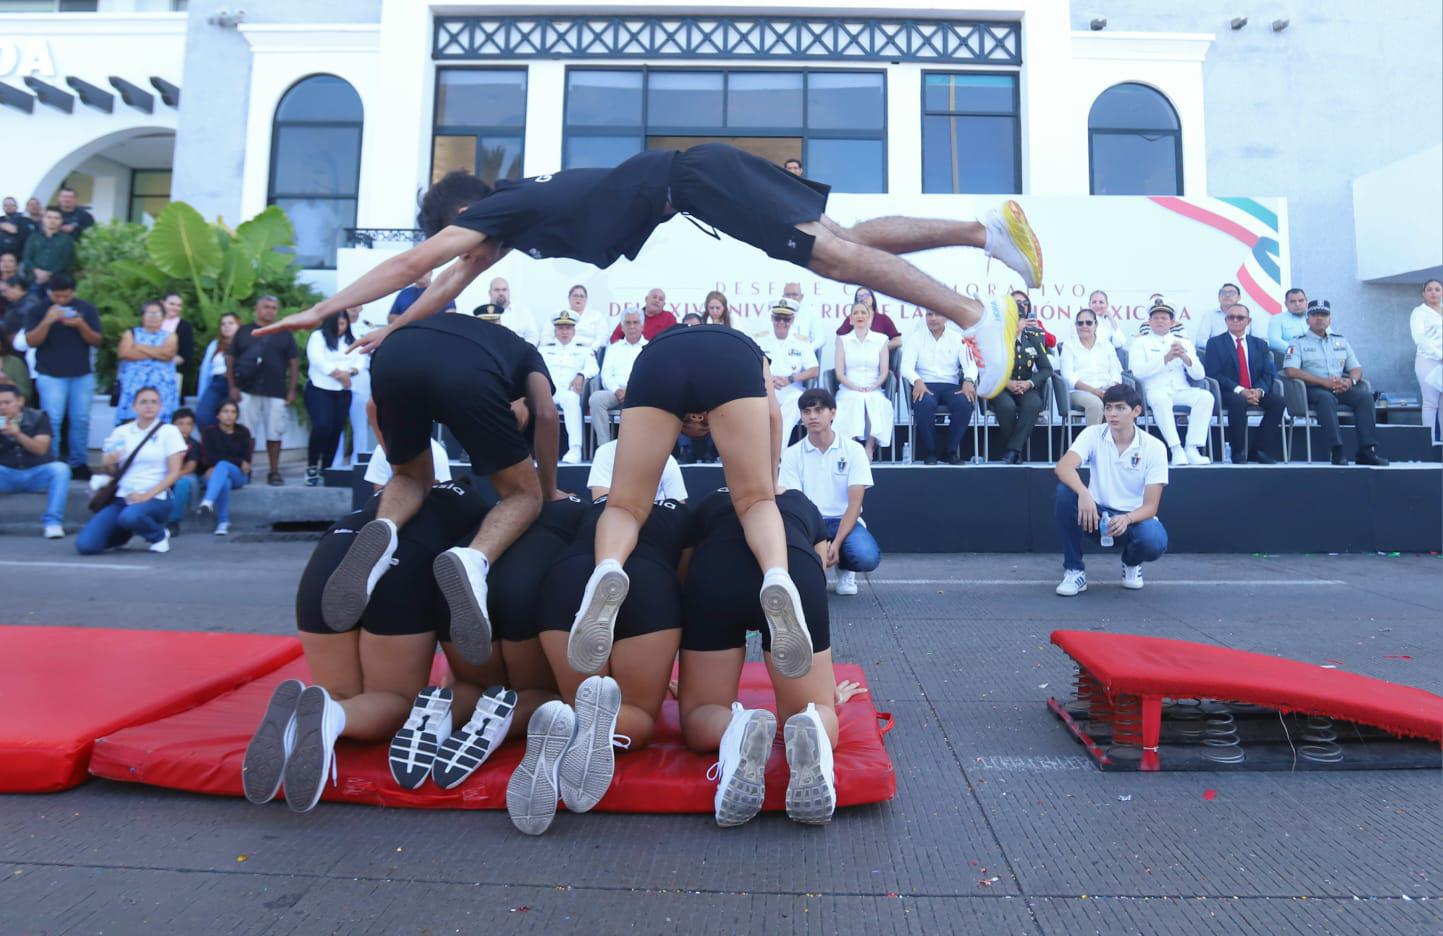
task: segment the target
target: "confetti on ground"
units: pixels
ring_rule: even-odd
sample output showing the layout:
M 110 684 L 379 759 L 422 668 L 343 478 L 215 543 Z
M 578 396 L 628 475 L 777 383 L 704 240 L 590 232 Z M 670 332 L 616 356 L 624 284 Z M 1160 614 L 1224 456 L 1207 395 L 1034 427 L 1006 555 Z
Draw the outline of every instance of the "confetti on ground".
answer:
M 1203 792 L 1202 796 L 1204 800 L 1211 801 L 1215 800 L 1217 797 L 1217 791 L 1214 789 L 1208 789 Z

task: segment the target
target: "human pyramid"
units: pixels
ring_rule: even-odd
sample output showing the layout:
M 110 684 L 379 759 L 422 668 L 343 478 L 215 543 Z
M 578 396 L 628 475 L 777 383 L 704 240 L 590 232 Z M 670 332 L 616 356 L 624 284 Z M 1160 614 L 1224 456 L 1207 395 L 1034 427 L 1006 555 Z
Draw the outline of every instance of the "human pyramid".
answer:
M 610 487 L 592 490 L 591 504 L 557 490 L 558 421 L 548 369 L 536 349 L 501 325 L 444 310 L 474 279 L 515 248 L 536 259 L 569 258 L 606 267 L 622 255 L 634 259 L 655 227 L 679 213 L 827 278 L 864 286 L 942 315 L 964 329 L 986 327 L 984 306 L 929 277 L 900 255 L 945 246 L 983 248 L 1035 288 L 1042 277 L 1041 248 L 1019 205 L 1009 200 L 982 221 L 882 217 L 845 228 L 824 214 L 829 189 L 722 143 L 680 151 L 649 151 L 610 169 L 569 170 L 490 187 L 470 174 L 452 173 L 430 188 L 421 204 L 426 241 L 383 263 L 328 300 L 257 332 L 313 328 L 338 311 L 386 296 L 454 259 L 404 315 L 358 340 L 353 349 L 370 353 L 377 431 L 394 474 L 378 496 L 327 532 L 303 575 L 297 601 L 299 631 L 315 685 L 290 680 L 277 687 L 246 753 L 242 774 L 247 798 L 266 803 L 281 791 L 297 812 L 312 809 L 335 771 L 335 740 L 390 741 L 391 773 L 403 787 L 460 785 L 514 731 L 526 726 L 527 752 L 507 785 L 508 812 L 520 831 L 538 835 L 551 826 L 560 799 L 572 813 L 594 808 L 612 784 L 616 749 L 646 746 L 668 692 L 676 693 L 687 747 L 717 754 L 715 816 L 722 826 L 742 825 L 762 808 L 765 766 L 781 717 L 790 776 L 785 805 L 793 820 L 824 824 L 835 809 L 836 704 L 855 687 L 834 682 L 827 617 L 826 532 L 817 509 L 798 491 L 777 491 L 782 422 L 768 360 L 756 343 L 735 330 L 711 325 L 665 330 L 642 349 L 628 382 Z M 664 466 L 679 434 L 713 438 L 727 485 L 692 505 L 660 489 Z M 490 507 L 469 484 L 440 480 L 430 437 L 435 422 L 447 425 L 469 454 L 473 476 L 488 478 L 500 499 Z M 737 691 L 748 630 L 759 630 L 779 713 L 742 707 Z M 451 686 L 427 686 L 438 641 L 452 673 Z M 679 651 L 679 681 L 668 686 Z

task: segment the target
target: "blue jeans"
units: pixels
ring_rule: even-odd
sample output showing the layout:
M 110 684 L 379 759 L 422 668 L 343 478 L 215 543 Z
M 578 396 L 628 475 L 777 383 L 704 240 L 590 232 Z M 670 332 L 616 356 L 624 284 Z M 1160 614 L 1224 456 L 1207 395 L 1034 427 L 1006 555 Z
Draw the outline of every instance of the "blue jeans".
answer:
M 1056 521 L 1062 544 L 1064 570 L 1084 570 L 1083 553 L 1084 535 L 1097 544 L 1101 536 L 1098 531 L 1085 535 L 1077 519 L 1078 495 L 1065 485 L 1058 483 L 1056 495 Z M 1168 543 L 1167 532 L 1156 517 L 1128 526 L 1126 531 L 1115 539 L 1115 545 L 1121 548 L 1121 558 L 1124 565 L 1135 566 L 1160 558 L 1166 551 Z M 1098 504 L 1099 513 L 1106 511 L 1113 514 L 1126 513 Z
M 62 462 L 55 461 L 29 468 L 21 469 L 0 466 L 0 493 L 31 492 L 44 492 L 48 494 L 46 508 L 42 518 L 43 524 L 62 524 L 71 473 L 69 466 Z
M 917 430 L 917 447 L 913 457 L 923 459 L 937 455 L 935 447 L 935 417 L 939 407 L 945 407 L 950 414 L 948 449 L 943 455 L 948 458 L 959 453 L 960 446 L 971 419 L 973 404 L 960 390 L 959 384 L 927 383 L 927 387 L 931 392 L 913 403 Z
M 59 459 L 62 425 L 67 429 L 68 451 L 67 462 L 73 468 L 86 466 L 90 412 L 95 382 L 93 372 L 76 377 L 56 377 L 40 374 L 36 376 L 35 382 L 41 396 L 42 408 L 49 417 L 52 429 L 51 457 Z
M 122 546 L 134 535 L 140 535 L 149 543 L 156 543 L 165 538 L 167 517 L 171 508 L 171 499 L 154 498 L 139 504 L 127 505 L 123 499 L 118 500 L 92 516 L 75 540 L 79 554 L 91 555 Z
M 861 572 L 871 572 L 879 566 L 881 557 L 879 546 L 868 530 L 858 521 L 840 546 L 838 567 L 844 571 Z M 841 518 L 824 518 L 824 524 L 830 537 L 835 538 L 838 530 Z
M 229 499 L 231 490 L 243 487 L 247 482 L 247 477 L 238 466 L 230 462 L 221 462 L 215 466 L 207 483 L 203 499 L 212 503 L 215 510 L 216 523 L 229 523 Z
M 202 430 L 217 423 L 217 414 L 220 407 L 228 398 L 228 386 L 224 376 L 217 377 L 213 376 L 207 384 L 204 392 L 198 400 L 195 409 L 197 430 Z
M 181 523 L 192 503 L 196 480 L 195 474 L 185 474 L 180 477 L 172 488 L 171 499 L 172 506 L 169 516 L 169 522 L 175 524 Z

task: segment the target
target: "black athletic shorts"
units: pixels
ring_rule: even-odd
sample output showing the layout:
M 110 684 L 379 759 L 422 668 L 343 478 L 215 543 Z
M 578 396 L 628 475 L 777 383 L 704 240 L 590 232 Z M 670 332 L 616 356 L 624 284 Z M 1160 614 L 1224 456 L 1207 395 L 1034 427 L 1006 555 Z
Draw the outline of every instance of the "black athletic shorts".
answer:
M 670 328 L 653 338 L 637 357 L 628 382 L 624 408 L 643 406 L 658 408 L 682 417 L 690 413 L 705 413 L 734 399 L 767 396 L 762 367 L 764 354 L 754 340 L 732 328 L 718 324 Z
M 434 486 L 417 514 L 400 529 L 394 565 L 379 581 L 357 626 L 373 634 L 391 636 L 435 632 L 439 640 L 450 641 L 448 607 L 435 582 L 433 571 L 434 557 L 459 542 L 468 542 L 488 510 L 484 498 L 467 482 L 446 482 Z M 361 509 L 342 518 L 327 531 L 317 545 L 301 577 L 296 596 L 296 623 L 301 632 L 324 634 L 336 633 L 322 619 L 321 598 L 325 583 L 343 559 L 360 527 L 374 518 L 381 498 L 376 495 Z
M 825 212 L 830 186 L 795 176 L 775 164 L 727 144 L 709 143 L 695 146 L 677 155 L 671 166 L 670 203 L 676 209 L 766 253 L 770 257 L 806 267 L 810 261 L 815 238 L 796 229 L 796 224 L 817 221 Z
M 628 595 L 620 608 L 613 637 L 616 641 L 682 627 L 682 608 L 681 587 L 674 568 L 657 559 L 633 551 L 623 567 L 630 580 Z M 543 585 L 539 630 L 569 632 L 582 602 L 586 585 L 594 569 L 594 558 L 589 550 L 584 553 L 569 551 L 550 567 Z
M 442 313 L 392 333 L 376 352 L 371 365 L 372 395 L 377 407 L 377 419 L 388 460 L 394 465 L 408 463 L 429 449 L 432 421 L 440 422 L 451 430 L 469 455 L 473 474 L 485 477 L 530 458 L 530 449 L 510 407 L 511 401 L 524 396 L 528 374 L 548 372 L 538 353 L 526 341 L 504 327 L 454 313 Z
M 681 649 L 698 651 L 718 651 L 745 647 L 747 631 L 760 631 L 764 651 L 770 652 L 770 636 L 759 598 L 762 582 L 761 570 L 744 539 L 710 539 L 697 546 L 691 558 L 683 596 L 683 631 Z M 788 568 L 794 584 L 798 591 L 814 651 L 820 652 L 830 648 L 829 617 L 825 573 L 814 551 L 788 547 Z
M 488 578 L 488 608 L 494 638 L 510 641 L 522 641 L 535 638 L 538 632 L 544 583 L 549 570 L 573 540 L 589 505 L 573 496 L 565 500 L 553 501 L 545 505 L 540 516 L 502 555 L 492 566 Z

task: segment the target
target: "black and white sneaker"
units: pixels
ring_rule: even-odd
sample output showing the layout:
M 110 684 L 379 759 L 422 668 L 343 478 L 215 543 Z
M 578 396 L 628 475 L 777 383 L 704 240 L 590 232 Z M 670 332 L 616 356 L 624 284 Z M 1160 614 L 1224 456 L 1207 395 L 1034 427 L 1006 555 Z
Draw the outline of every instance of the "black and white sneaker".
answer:
M 335 784 L 337 777 L 334 746 L 344 727 L 346 713 L 321 686 L 309 686 L 301 692 L 296 711 L 295 745 L 285 765 L 283 781 L 286 801 L 293 811 L 301 813 L 310 811 L 320 799 L 328 778 Z
M 732 719 L 720 742 L 717 762 L 708 773 L 708 779 L 718 782 L 714 803 L 715 819 L 720 827 L 740 826 L 754 817 L 761 810 L 765 796 L 765 770 L 776 733 L 776 717 L 765 709 L 746 709 L 738 702 L 732 702 Z
M 559 700 L 552 700 L 539 707 L 529 720 L 526 751 L 522 761 L 514 771 L 507 785 L 507 807 L 509 816 L 518 830 L 529 835 L 540 835 L 547 830 L 555 817 L 559 791 L 558 772 L 560 760 L 571 742 L 576 720 L 572 708 Z
M 487 613 L 487 567 L 480 553 L 467 547 L 454 547 L 438 554 L 433 562 L 433 575 L 449 609 L 451 638 L 459 654 L 469 662 L 478 664 L 485 661 L 492 653 L 492 632 Z
M 575 708 L 576 724 L 575 738 L 561 759 L 559 776 L 561 797 L 569 811 L 580 813 L 589 811 L 598 804 L 611 785 L 615 768 L 614 746 L 629 747 L 631 740 L 614 735 L 621 702 L 621 693 L 618 683 L 609 676 L 592 676 L 583 681 L 577 689 Z
M 810 824 L 824 824 L 830 821 L 836 806 L 835 778 L 832 745 L 814 705 L 809 702 L 807 709 L 790 717 L 785 725 L 785 748 L 790 774 L 786 797 L 786 807 L 789 817 L 795 821 Z
M 432 767 L 432 779 L 442 790 L 455 788 L 471 776 L 505 740 L 513 720 L 517 698 L 517 693 L 500 685 L 487 688 L 478 701 L 474 712 L 468 723 L 444 741 Z
M 428 686 L 417 695 L 405 724 L 397 732 L 390 745 L 388 758 L 391 773 L 398 785 L 405 789 L 415 790 L 422 785 L 432 769 L 442 745 L 451 737 L 453 690 L 448 687 Z
M 589 579 L 568 639 L 568 662 L 575 671 L 585 674 L 596 674 L 609 659 L 613 643 L 616 620 L 629 589 L 629 578 L 621 565 L 613 559 L 606 559 L 597 565 Z
M 280 790 L 287 761 L 295 745 L 296 731 L 296 712 L 299 699 L 305 687 L 299 680 L 290 679 L 281 682 L 274 690 L 261 721 L 247 747 L 242 766 L 242 779 L 245 796 L 251 803 L 262 804 L 270 802 Z
M 333 631 L 342 632 L 354 627 L 363 614 L 371 594 L 380 578 L 392 565 L 391 561 L 398 546 L 398 536 L 396 524 L 388 519 L 376 519 L 365 524 L 356 534 L 345 556 L 326 582 L 322 597 L 322 618 Z

